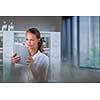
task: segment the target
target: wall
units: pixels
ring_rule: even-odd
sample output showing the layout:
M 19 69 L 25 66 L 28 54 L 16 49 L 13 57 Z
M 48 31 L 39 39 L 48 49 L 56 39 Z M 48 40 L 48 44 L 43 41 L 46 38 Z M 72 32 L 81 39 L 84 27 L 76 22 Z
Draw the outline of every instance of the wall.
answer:
M 39 28 L 40 31 L 61 31 L 61 17 L 59 16 L 1 16 L 0 19 L 0 30 L 4 20 L 9 24 L 11 21 L 14 22 L 15 30 L 24 31 L 28 29 L 30 27 L 35 27 Z

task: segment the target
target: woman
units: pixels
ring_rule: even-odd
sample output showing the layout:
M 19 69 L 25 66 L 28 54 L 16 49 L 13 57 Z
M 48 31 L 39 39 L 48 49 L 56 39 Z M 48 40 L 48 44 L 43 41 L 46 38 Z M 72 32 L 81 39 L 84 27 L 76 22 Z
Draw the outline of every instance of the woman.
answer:
M 47 76 L 49 64 L 49 60 L 48 56 L 47 56 L 41 52 L 43 51 L 42 47 L 42 42 L 40 38 L 40 33 L 36 28 L 32 28 L 27 31 L 26 32 L 26 46 L 28 47 L 29 55 L 30 55 L 27 59 L 26 61 L 27 67 L 23 67 L 21 68 L 25 70 L 23 71 L 22 69 L 22 72 L 20 73 L 22 73 L 20 77 L 22 77 L 21 80 L 23 82 L 47 82 Z M 14 54 L 11 58 L 12 63 L 16 63 L 20 61 L 21 58 L 20 55 L 18 55 Z

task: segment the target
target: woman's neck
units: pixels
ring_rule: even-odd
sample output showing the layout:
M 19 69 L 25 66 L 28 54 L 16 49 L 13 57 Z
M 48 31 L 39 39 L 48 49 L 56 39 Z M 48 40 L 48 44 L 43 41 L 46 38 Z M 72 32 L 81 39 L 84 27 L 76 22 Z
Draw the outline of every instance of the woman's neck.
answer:
M 29 55 L 32 56 L 34 56 L 37 52 L 39 50 L 35 49 L 30 49 L 29 51 Z

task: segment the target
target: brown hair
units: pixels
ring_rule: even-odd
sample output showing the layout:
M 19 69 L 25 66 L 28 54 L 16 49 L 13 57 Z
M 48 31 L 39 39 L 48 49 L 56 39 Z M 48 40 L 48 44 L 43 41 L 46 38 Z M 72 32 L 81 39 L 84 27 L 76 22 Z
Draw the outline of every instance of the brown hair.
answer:
M 36 35 L 37 39 L 41 39 L 40 40 L 38 44 L 38 51 L 39 49 L 42 53 L 43 51 L 43 46 L 42 48 L 43 42 L 43 41 L 41 37 L 40 38 L 40 33 L 38 29 L 36 28 L 31 28 L 29 29 L 25 32 L 29 32 L 35 35 Z

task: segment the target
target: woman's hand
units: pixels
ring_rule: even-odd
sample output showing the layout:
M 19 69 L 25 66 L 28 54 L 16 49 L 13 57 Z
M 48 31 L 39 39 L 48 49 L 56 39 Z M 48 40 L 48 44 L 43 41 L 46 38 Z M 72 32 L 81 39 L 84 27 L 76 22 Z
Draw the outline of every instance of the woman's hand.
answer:
M 26 61 L 27 66 L 28 65 L 32 65 L 33 64 L 33 60 L 32 57 L 28 57 Z
M 16 54 L 14 54 L 11 58 L 12 63 L 16 63 L 20 61 L 21 57 Z

